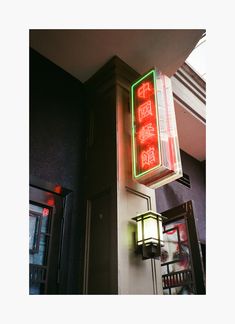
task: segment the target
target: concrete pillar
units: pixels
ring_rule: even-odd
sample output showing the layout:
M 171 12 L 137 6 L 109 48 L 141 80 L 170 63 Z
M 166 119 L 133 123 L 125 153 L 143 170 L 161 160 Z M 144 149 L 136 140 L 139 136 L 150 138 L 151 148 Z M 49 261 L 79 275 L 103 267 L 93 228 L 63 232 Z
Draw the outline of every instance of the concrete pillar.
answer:
M 153 294 L 153 285 L 150 259 L 143 261 L 140 255 L 135 254 L 134 232 L 136 224 L 132 219 L 137 213 L 144 212 L 150 209 L 156 211 L 156 203 L 154 190 L 132 181 L 131 142 L 131 116 L 129 98 L 130 83 L 138 77 L 138 73 L 117 57 L 114 57 L 86 83 L 89 112 L 89 126 L 87 148 L 86 193 L 87 203 L 87 221 L 84 278 L 84 293 L 93 294 Z M 160 261 L 156 261 L 157 277 L 157 293 L 162 294 Z

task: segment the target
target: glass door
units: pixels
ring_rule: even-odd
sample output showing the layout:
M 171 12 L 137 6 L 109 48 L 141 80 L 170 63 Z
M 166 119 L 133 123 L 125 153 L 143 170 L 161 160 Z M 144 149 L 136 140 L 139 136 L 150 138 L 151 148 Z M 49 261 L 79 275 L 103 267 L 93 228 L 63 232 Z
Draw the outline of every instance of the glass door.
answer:
M 61 259 L 62 253 L 64 225 L 64 196 L 59 193 L 36 187 L 30 185 L 30 192 L 29 217 L 29 294 L 58 294 L 60 289 L 61 263 L 62 265 Z
M 51 218 L 52 214 L 50 209 L 48 207 L 36 204 L 37 203 L 30 203 L 29 208 L 29 257 L 30 275 L 29 290 L 29 294 L 45 294 L 45 287 L 47 280 L 48 256 L 49 246 L 50 240 Z
M 164 242 L 164 246 L 162 249 L 161 259 L 162 263 L 162 270 L 163 288 L 164 294 L 194 294 L 193 277 L 192 272 L 192 268 L 189 244 L 187 227 L 184 219 L 179 219 L 168 224 L 164 226 L 163 237 Z
M 161 214 L 167 218 L 163 223 L 164 246 L 161 250 L 161 264 L 162 274 L 163 294 L 184 294 L 188 295 L 197 294 L 205 294 L 205 275 L 202 258 L 200 243 L 198 239 L 192 201 L 189 201 L 185 203 L 161 213 Z

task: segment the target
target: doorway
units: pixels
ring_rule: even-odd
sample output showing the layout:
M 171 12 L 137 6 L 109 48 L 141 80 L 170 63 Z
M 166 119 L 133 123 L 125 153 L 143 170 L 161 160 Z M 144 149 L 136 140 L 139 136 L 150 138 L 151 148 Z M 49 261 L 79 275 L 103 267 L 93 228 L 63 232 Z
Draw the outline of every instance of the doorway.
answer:
M 59 294 L 66 290 L 66 277 L 65 275 L 67 272 L 65 260 L 67 254 L 66 250 L 69 242 L 64 242 L 65 227 L 67 226 L 70 208 L 68 208 L 71 203 L 70 199 L 68 199 L 70 191 L 64 189 L 60 186 L 55 186 L 39 181 L 34 180 L 30 187 L 29 194 L 30 198 L 29 207 L 29 295 L 48 294 Z
M 203 257 L 200 243 L 198 239 L 193 209 L 193 201 L 189 201 L 181 205 L 166 211 L 160 214 L 168 218 L 163 223 L 163 232 L 165 245 L 162 249 L 161 258 L 162 279 L 163 287 L 163 293 L 168 295 L 177 294 L 184 294 L 188 295 L 199 294 L 205 294 L 205 273 L 203 263 Z

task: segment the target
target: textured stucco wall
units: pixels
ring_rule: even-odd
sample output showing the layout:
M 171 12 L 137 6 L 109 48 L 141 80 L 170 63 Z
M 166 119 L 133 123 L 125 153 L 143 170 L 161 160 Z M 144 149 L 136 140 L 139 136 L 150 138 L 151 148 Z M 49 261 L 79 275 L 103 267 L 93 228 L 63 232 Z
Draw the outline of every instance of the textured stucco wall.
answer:
M 84 213 L 83 208 L 84 192 L 84 179 L 83 175 L 84 165 L 84 147 L 85 133 L 84 129 L 85 125 L 84 93 L 83 84 L 63 70 L 33 50 L 30 53 L 30 175 L 53 184 L 58 184 L 67 189 L 73 191 L 73 211 L 71 224 L 70 241 L 66 243 L 70 245 L 69 268 L 69 293 L 77 293 L 81 292 L 82 280 L 81 273 L 83 253 L 82 249 L 82 235 L 84 235 Z

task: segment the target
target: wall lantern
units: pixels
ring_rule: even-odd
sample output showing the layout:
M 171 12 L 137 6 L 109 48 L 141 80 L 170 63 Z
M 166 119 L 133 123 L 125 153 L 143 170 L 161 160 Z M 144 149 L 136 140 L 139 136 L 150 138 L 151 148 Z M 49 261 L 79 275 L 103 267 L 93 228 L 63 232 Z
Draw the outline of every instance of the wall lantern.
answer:
M 137 243 L 136 251 L 142 254 L 142 258 L 145 259 L 154 258 L 154 259 L 159 257 L 161 253 L 161 248 L 164 244 L 163 239 L 162 222 L 165 217 L 160 214 L 150 210 L 142 214 L 140 214 L 133 218 L 131 218 L 137 222 L 137 230 L 136 245 Z
M 155 69 L 152 69 L 135 81 L 131 86 L 130 96 L 132 117 L 132 156 L 133 176 L 134 180 L 151 188 L 157 188 L 177 179 L 182 176 L 182 170 L 174 107 L 173 95 L 170 78 Z

